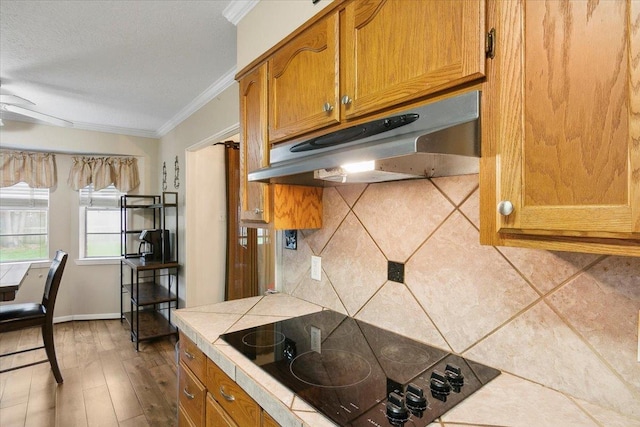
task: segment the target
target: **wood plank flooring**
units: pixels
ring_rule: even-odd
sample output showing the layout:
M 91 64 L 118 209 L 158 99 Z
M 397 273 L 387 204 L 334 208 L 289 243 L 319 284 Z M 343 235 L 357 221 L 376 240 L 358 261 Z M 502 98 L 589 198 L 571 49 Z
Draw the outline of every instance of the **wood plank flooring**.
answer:
M 134 345 L 130 340 L 128 329 L 119 320 L 69 321 L 54 325 L 56 351 L 64 382 L 57 386 L 48 363 L 0 374 L 0 427 L 83 427 L 100 426 L 110 427 L 175 426 L 177 422 L 176 412 L 177 394 L 177 371 L 175 361 L 175 339 L 168 338 L 140 343 L 140 351 L 136 352 Z M 41 344 L 40 329 L 33 329 L 0 334 L 0 354 Z M 0 359 L 0 369 L 45 358 L 44 349 Z

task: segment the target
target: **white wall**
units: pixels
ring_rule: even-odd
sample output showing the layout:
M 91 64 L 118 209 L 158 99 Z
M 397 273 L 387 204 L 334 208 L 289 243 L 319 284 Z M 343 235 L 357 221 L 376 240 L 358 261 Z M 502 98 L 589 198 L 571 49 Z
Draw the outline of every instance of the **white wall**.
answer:
M 224 300 L 226 248 L 226 222 L 220 218 L 226 218 L 226 207 L 224 151 L 222 147 L 210 148 L 213 143 L 221 141 L 237 133 L 239 114 L 239 99 L 237 82 L 232 85 L 160 139 L 159 173 L 161 173 L 162 161 L 167 163 L 167 191 L 177 191 L 179 195 L 180 212 L 179 219 L 179 260 L 181 264 L 179 297 L 181 307 L 208 304 Z M 177 155 L 180 168 L 180 185 L 178 189 L 174 189 L 174 163 Z M 156 189 L 161 192 L 161 181 Z
M 50 191 L 49 229 L 50 241 L 49 246 L 51 259 L 57 249 L 64 249 L 69 255 L 57 301 L 55 313 L 56 320 L 63 320 L 118 317 L 120 310 L 120 274 L 119 263 L 110 265 L 79 265 L 76 261 L 79 257 L 79 214 L 78 193 L 70 189 L 66 183 L 71 164 L 71 154 L 56 154 L 57 186 Z M 59 153 L 130 155 L 138 157 L 142 185 L 137 192 L 143 193 L 156 186 L 159 141 L 155 139 L 120 135 L 4 120 L 5 125 L 0 128 L 0 148 L 13 148 L 21 150 L 49 151 Z M 40 301 L 41 297 L 48 268 L 38 268 L 32 267 L 14 302 Z

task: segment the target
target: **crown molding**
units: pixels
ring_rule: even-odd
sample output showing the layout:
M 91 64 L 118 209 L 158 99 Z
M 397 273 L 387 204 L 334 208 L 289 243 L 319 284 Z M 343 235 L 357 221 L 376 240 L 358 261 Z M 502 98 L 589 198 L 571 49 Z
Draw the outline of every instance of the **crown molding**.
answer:
M 88 123 L 74 122 L 72 127 L 69 129 L 75 129 L 109 133 L 132 136 L 148 138 L 158 139 L 157 131 L 121 127 Z
M 163 137 L 169 132 L 194 113 L 229 87 L 235 82 L 234 77 L 236 73 L 236 67 L 234 66 L 225 74 L 191 102 L 171 119 L 156 131 L 155 136 L 157 138 Z
M 223 10 L 222 15 L 230 22 L 235 26 L 241 21 L 243 17 L 253 9 L 259 2 L 259 0 L 234 0 L 236 1 L 231 1 L 229 5 Z

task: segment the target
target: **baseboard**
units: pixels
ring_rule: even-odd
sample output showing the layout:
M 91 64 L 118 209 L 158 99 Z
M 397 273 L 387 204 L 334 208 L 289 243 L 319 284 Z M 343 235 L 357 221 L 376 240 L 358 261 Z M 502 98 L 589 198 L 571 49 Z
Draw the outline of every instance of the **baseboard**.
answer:
M 72 315 L 66 316 L 54 317 L 53 323 L 59 323 L 77 320 L 101 320 L 116 319 L 120 319 L 120 313 L 104 313 L 100 314 L 88 314 Z

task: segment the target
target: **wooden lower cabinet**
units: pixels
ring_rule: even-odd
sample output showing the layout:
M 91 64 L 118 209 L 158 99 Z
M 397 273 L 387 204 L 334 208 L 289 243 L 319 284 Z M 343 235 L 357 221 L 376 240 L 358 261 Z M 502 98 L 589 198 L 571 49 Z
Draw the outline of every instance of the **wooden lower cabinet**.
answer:
M 205 417 L 205 405 L 206 389 L 204 385 L 183 362 L 180 362 L 179 369 L 179 406 L 184 409 L 186 416 L 194 426 L 199 426 L 203 425 Z
M 206 427 L 239 427 L 238 425 L 225 411 L 215 400 L 209 392 L 206 398 Z
M 263 414 L 262 421 L 262 427 L 279 427 L 279 424 L 267 413 L 263 411 L 262 414 Z
M 260 427 L 261 421 L 261 408 L 256 402 L 212 361 L 207 360 L 206 386 L 213 397 L 230 417 L 239 425 L 245 427 Z
M 279 426 L 257 403 L 198 348 L 187 336 L 180 332 L 179 392 L 178 404 L 178 427 L 275 427 Z

